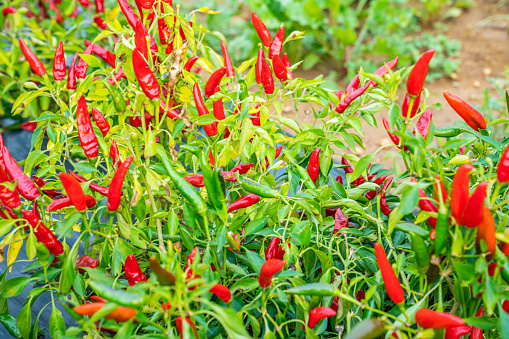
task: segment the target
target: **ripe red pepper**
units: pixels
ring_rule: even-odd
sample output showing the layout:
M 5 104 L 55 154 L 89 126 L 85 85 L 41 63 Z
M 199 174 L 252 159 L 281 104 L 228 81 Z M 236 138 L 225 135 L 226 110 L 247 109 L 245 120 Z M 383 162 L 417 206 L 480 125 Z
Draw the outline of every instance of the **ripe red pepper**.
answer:
M 465 325 L 461 325 L 463 326 L 448 327 L 445 332 L 445 339 L 457 339 L 464 335 L 468 334 L 468 333 L 472 332 L 472 327 Z
M 285 29 L 284 25 L 282 24 L 280 28 L 274 37 L 269 49 L 269 59 L 271 59 L 272 60 L 274 55 L 281 56 L 284 41 Z
M 112 85 L 116 82 L 117 82 L 122 78 L 127 79 L 127 78 L 123 70 L 123 67 L 121 67 L 117 73 L 113 77 L 108 80 L 108 82 Z
M 94 16 L 93 21 L 94 19 L 94 22 L 98 27 L 102 29 L 106 29 L 107 28 L 107 24 L 106 23 L 102 18 L 98 16 Z
M 440 202 L 440 193 L 444 202 L 446 202 L 448 199 L 448 193 L 440 177 L 441 176 L 436 176 L 436 178 L 434 186 L 434 196 L 436 201 L 439 202 Z
M 35 121 L 28 121 L 20 124 L 21 129 L 32 132 L 36 130 L 37 126 L 37 122 Z
M 83 95 L 78 101 L 76 114 L 76 118 L 78 129 L 78 133 L 80 142 L 85 154 L 89 158 L 94 158 L 98 156 L 99 149 L 98 142 L 97 138 L 93 129 L 87 104 Z
M 286 261 L 273 258 L 265 262 L 262 266 L 258 278 L 259 284 L 261 288 L 266 288 L 271 286 L 273 276 L 282 270 L 286 263 Z
M 472 328 L 472 332 L 470 338 L 471 339 L 483 339 L 483 330 L 479 328 L 475 327 Z M 482 317 L 483 315 L 483 307 L 481 306 L 480 310 L 477 312 L 475 316 L 478 317 Z
M 187 61 L 184 67 L 184 69 L 190 72 L 193 66 L 199 58 L 198 56 L 193 56 Z
M 414 96 L 418 96 L 421 92 L 423 88 L 424 84 L 428 71 L 428 67 L 429 63 L 435 52 L 435 49 L 431 49 L 424 53 L 416 63 L 409 75 L 407 82 L 407 91 L 409 95 Z
M 284 64 L 287 69 L 287 70 L 287 74 L 290 79 L 294 79 L 294 77 L 293 72 L 289 71 L 288 68 L 292 67 L 291 66 L 287 53 L 284 53 L 282 57 L 283 64 Z
M 132 254 L 126 258 L 125 263 L 124 269 L 126 276 L 127 279 L 130 286 L 133 286 L 138 283 L 143 281 L 147 281 L 146 277 L 141 270 L 137 261 L 134 255 Z
M 94 259 L 89 256 L 82 256 L 77 259 L 76 268 L 77 266 L 80 273 L 85 273 L 86 271 L 80 267 L 92 268 L 96 268 L 98 265 L 98 260 Z M 93 296 L 92 299 L 95 300 L 95 298 L 99 298 L 97 296 Z M 103 302 L 105 301 L 103 300 L 99 300 Z
M 61 40 L 57 48 L 54 56 L 53 69 L 53 76 L 55 81 L 59 82 L 64 80 L 66 75 L 66 69 L 67 71 L 65 60 L 64 50 L 62 41 Z
M 488 182 L 483 182 L 478 185 L 476 189 L 464 207 L 462 218 L 462 224 L 468 227 L 472 228 L 478 226 L 483 220 L 483 209 L 487 192 Z
M 423 328 L 440 329 L 452 327 L 457 326 L 461 326 L 465 324 L 463 319 L 451 314 L 440 312 L 434 311 L 427 309 L 423 308 L 418 310 L 415 315 L 415 320 L 418 325 Z
M 29 224 L 34 230 L 34 234 L 39 242 L 43 243 L 48 249 L 51 253 L 57 256 L 64 252 L 62 244 L 58 240 L 56 236 L 45 226 L 42 223 L 33 212 L 26 210 L 21 210 L 23 217 Z
M 103 136 L 107 135 L 110 129 L 110 126 L 108 122 L 105 118 L 102 113 L 95 108 L 92 108 L 92 114 L 95 121 L 97 125 Z
M 115 320 L 117 322 L 126 322 L 135 317 L 136 315 L 136 310 L 129 307 L 119 306 L 103 317 L 107 319 Z M 104 302 L 89 303 L 91 304 L 79 305 L 73 308 L 75 312 L 81 315 L 85 315 L 90 317 L 99 311 L 105 306 Z
M 11 155 L 7 149 L 3 144 L 3 139 L 0 141 L 2 149 L 2 155 L 4 168 L 9 176 L 11 180 L 18 180 L 17 191 L 26 199 L 32 201 L 36 199 L 40 194 L 37 188 L 27 175 L 23 171 L 19 165 L 16 161 Z
M 431 110 L 426 110 L 421 116 L 418 121 L 416 125 L 416 128 L 419 134 L 426 140 L 428 135 L 429 129 L 431 122 L 432 118 L 432 114 Z
M 12 7 L 7 7 L 2 10 L 3 17 L 4 16 L 8 16 L 8 14 L 12 14 L 17 12 L 16 8 Z
M 345 91 L 346 94 L 350 94 L 351 93 L 355 90 L 357 90 L 360 85 L 360 78 L 359 74 L 356 74 L 353 79 L 349 82 Z
M 283 149 L 283 146 L 280 146 L 276 148 L 276 150 L 274 160 L 277 159 L 277 158 L 281 153 Z M 269 166 L 269 161 L 267 157 L 266 158 L 265 168 L 268 168 Z
M 119 166 L 122 164 L 122 161 L 121 161 L 119 152 L 117 144 L 115 140 L 113 140 L 111 145 L 110 148 L 109 154 L 112 159 L 113 165 L 118 167 Z
M 212 288 L 208 291 L 211 293 L 215 295 L 220 298 L 223 302 L 228 303 L 230 302 L 232 298 L 231 291 L 225 286 L 221 284 L 216 284 L 212 286 Z
M 88 40 L 84 40 L 84 42 L 87 47 L 92 46 L 92 53 L 96 54 L 99 57 L 104 61 L 108 63 L 112 68 L 115 68 L 116 56 L 115 54 L 95 44 L 93 44 L 89 41 Z
M 47 195 L 52 199 L 59 199 L 66 196 L 62 194 L 62 193 L 56 190 L 42 190 L 43 193 Z M 44 187 L 47 183 L 42 179 L 34 175 L 33 178 L 34 181 L 39 188 L 40 188 Z
M 312 153 L 308 164 L 307 171 L 310 177 L 313 181 L 315 183 L 319 176 L 320 171 L 320 167 L 319 156 L 321 150 L 320 148 L 316 148 Z
M 276 259 L 283 260 L 285 253 L 285 252 L 280 244 L 280 238 L 278 237 L 273 237 L 266 249 L 265 253 L 265 257 L 266 261 L 267 261 L 274 258 Z
M 204 93 L 205 97 L 207 98 L 211 96 L 215 93 L 217 88 L 220 84 L 222 79 L 226 73 L 227 69 L 226 67 L 222 67 L 213 73 L 208 80 L 205 86 Z
M 144 59 L 148 61 L 149 59 L 148 49 L 147 42 L 147 35 L 145 31 L 146 27 L 143 25 L 142 21 L 138 19 L 134 30 L 135 32 L 135 45 L 139 52 L 143 55 Z
M 256 110 L 254 114 L 253 114 L 254 116 L 251 120 L 254 126 L 260 126 L 261 124 L 261 120 L 260 116 L 261 112 L 261 106 L 259 103 L 255 108 Z
M 261 19 L 254 13 L 252 13 L 252 20 L 254 27 L 258 34 L 262 42 L 265 47 L 270 47 L 272 42 L 272 38 L 270 33 L 269 31 Z
M 260 48 L 258 53 L 257 60 L 255 67 L 255 71 L 256 81 L 258 85 L 263 84 L 263 63 L 265 59 L 265 54 L 263 50 L 263 48 Z
M 419 207 L 424 211 L 429 212 L 438 213 L 438 209 L 436 205 L 433 204 L 424 191 L 425 190 L 419 189 Z M 436 217 L 431 217 L 427 220 L 428 222 L 432 228 L 435 228 L 437 221 Z M 417 182 L 413 177 L 412 179 L 413 182 Z
M 55 200 L 50 203 L 46 208 L 47 211 L 50 212 L 65 208 L 73 205 L 73 203 L 69 197 L 63 197 Z M 89 195 L 85 195 L 86 207 L 91 208 L 95 207 L 96 203 L 96 201 L 93 197 Z
M 417 111 L 419 107 L 421 94 L 420 93 L 414 98 L 414 102 L 409 116 L 409 112 L 410 104 L 411 97 L 407 94 L 406 94 L 402 107 L 402 116 L 408 118 L 413 118 L 417 112 Z
M 396 146 L 400 147 L 400 138 L 390 132 L 390 128 L 389 123 L 385 117 L 382 118 L 384 127 L 386 130 L 391 140 Z M 404 149 L 406 151 L 408 150 L 407 146 L 405 146 Z
M 80 51 L 76 52 L 72 60 L 69 70 L 67 84 L 67 89 L 70 90 L 76 90 L 76 72 L 75 68 L 78 56 L 79 56 L 79 52 Z
M 387 257 L 384 249 L 382 245 L 377 242 L 374 246 L 377 260 L 382 276 L 387 294 L 392 301 L 396 304 L 404 302 L 405 298 L 403 289 L 392 267 L 390 262 Z
M 196 327 L 192 321 L 192 320 L 186 317 L 177 317 L 176 320 L 176 326 L 181 338 L 184 338 L 183 327 L 182 322 L 185 321 L 190 326 L 193 331 L 195 339 L 196 338 L 198 338 L 198 335 Z
M 240 164 L 234 167 L 229 171 L 233 173 L 235 172 L 238 172 L 240 176 L 241 175 L 246 173 L 255 165 L 252 163 L 247 163 L 245 164 Z M 276 158 L 277 156 L 277 150 L 276 152 Z
M 158 99 L 160 96 L 160 89 L 158 81 L 140 52 L 137 48 L 135 48 L 132 56 L 133 68 L 137 79 L 143 91 L 148 98 L 152 100 Z
M 195 175 L 190 175 L 183 178 L 195 187 L 204 187 L 204 179 L 202 174 L 193 174 Z
M 335 109 L 337 113 L 342 113 L 349 107 L 352 102 L 363 94 L 368 89 L 370 85 L 369 82 L 368 83 L 361 87 L 348 94 L 338 105 Z
M 338 208 L 335 213 L 335 221 L 334 225 L 333 234 L 334 235 L 344 228 L 348 228 L 349 226 L 349 221 L 345 214 L 344 214 L 340 208 Z
M 96 13 L 103 13 L 104 11 L 104 0 L 95 0 L 96 9 Z
M 251 193 L 247 195 L 240 198 L 234 202 L 230 204 L 228 208 L 228 212 L 230 212 L 234 211 L 238 209 L 245 208 L 251 206 L 255 204 L 260 200 L 260 196 Z
M 228 52 L 227 48 L 224 42 L 225 41 L 221 41 L 221 46 L 224 58 L 224 66 L 226 69 L 226 76 L 231 78 L 235 76 L 235 73 L 233 65 Z
M 507 147 L 504 152 L 502 156 L 500 158 L 497 170 L 497 178 L 499 183 L 502 184 L 509 182 L 509 147 Z
M 286 81 L 288 78 L 286 66 L 278 55 L 274 55 L 272 59 L 272 63 L 274 71 L 275 74 L 278 79 L 282 82 Z
M 482 114 L 466 102 L 460 98 L 456 96 L 446 92 L 442 93 L 449 104 L 471 128 L 477 131 L 487 128 L 486 122 Z
M 89 188 L 94 191 L 104 196 L 108 196 L 108 188 L 107 188 L 91 182 L 89 185 Z M 68 172 L 78 181 L 81 182 L 87 182 L 88 180 L 83 177 L 82 177 L 71 171 Z
M 477 233 L 476 244 L 478 252 L 481 252 L 481 248 L 480 245 L 482 239 L 487 244 L 487 252 L 488 254 L 486 259 L 489 261 L 492 259 L 495 253 L 497 245 L 496 232 L 496 228 L 494 219 L 491 213 L 489 208 L 484 206 L 482 209 L 483 213 L 482 216 L 483 218 L 477 228 Z
M 162 45 L 167 45 L 171 35 L 170 31 L 166 23 L 164 18 L 159 18 L 157 22 L 158 26 L 158 31 L 159 39 Z
M 43 76 L 47 73 L 44 64 L 39 60 L 35 54 L 26 44 L 20 37 L 19 41 L 21 49 L 25 57 L 29 63 L 34 73 L 35 73 L 39 76 Z
M 69 174 L 60 171 L 59 176 L 61 181 L 67 194 L 71 201 L 78 211 L 85 211 L 87 207 L 85 195 L 81 186 L 77 180 Z
M 21 203 L 18 192 L 15 189 L 12 191 L 8 188 L 2 185 L 1 183 L 7 183 L 11 182 L 11 181 L 2 164 L 0 164 L 0 199 L 4 205 L 12 209 L 16 209 L 20 207 Z
M 130 26 L 134 29 L 136 28 L 136 24 L 138 20 L 140 20 L 138 16 L 135 13 L 133 9 L 128 2 L 128 0 L 118 0 L 119 6 L 121 10 L 126 18 Z
M 268 63 L 265 59 L 265 58 L 261 60 L 262 70 L 262 83 L 266 94 L 273 94 L 274 92 L 274 82 L 272 74 L 272 71 Z
M 465 164 L 460 166 L 456 173 L 454 177 L 453 182 L 451 197 L 451 212 L 457 223 L 460 224 L 462 223 L 462 218 L 465 207 L 467 205 L 470 195 L 469 190 L 470 172 L 475 168 L 469 164 Z
M 364 298 L 365 300 L 365 294 L 364 289 L 363 291 L 362 289 L 358 291 L 355 296 L 358 302 L 362 301 Z
M 200 88 L 199 87 L 198 82 L 195 82 L 193 89 L 193 93 L 195 102 L 199 116 L 204 116 L 202 115 L 210 114 L 207 108 L 204 103 Z M 212 123 L 214 124 L 203 125 L 204 129 L 208 136 L 211 137 L 216 136 L 218 131 L 217 130 L 217 124 Z
M 129 156 L 122 165 L 120 165 L 111 182 L 108 192 L 108 198 L 107 207 L 110 212 L 116 211 L 120 205 L 121 201 L 121 192 L 125 176 L 130 165 L 134 157 L 133 156 Z
M 86 77 L 86 73 L 88 68 L 88 66 L 85 60 L 81 58 L 76 66 L 76 77 L 79 79 L 83 79 Z M 92 52 L 93 45 L 89 45 L 82 54 L 86 55 L 90 55 Z
M 375 184 L 380 185 L 389 177 L 389 175 L 385 175 L 380 177 L 376 179 L 375 180 Z M 368 191 L 366 194 L 366 198 L 370 200 L 374 199 L 376 196 L 377 192 L 375 191 Z
M 314 328 L 320 320 L 331 317 L 336 316 L 337 312 L 331 308 L 327 307 L 317 307 L 313 309 L 309 312 L 308 328 Z

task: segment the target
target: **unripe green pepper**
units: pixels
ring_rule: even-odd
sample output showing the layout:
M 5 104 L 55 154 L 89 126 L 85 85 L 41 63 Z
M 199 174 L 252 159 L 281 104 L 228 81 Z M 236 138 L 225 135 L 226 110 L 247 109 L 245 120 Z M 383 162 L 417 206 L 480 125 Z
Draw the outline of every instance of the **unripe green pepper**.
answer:
M 449 221 L 449 211 L 446 207 L 444 203 L 441 203 L 438 212 L 438 216 L 435 231 L 436 231 L 435 242 L 435 252 L 437 257 L 445 247 L 448 239 Z
M 442 138 L 454 137 L 460 134 L 462 130 L 458 127 L 454 126 L 449 126 L 447 127 L 435 127 L 434 134 L 437 137 L 444 137 Z
M 416 262 L 420 272 L 425 274 L 428 270 L 430 265 L 430 254 L 427 246 L 423 238 L 416 234 L 412 232 L 410 233 L 411 241 L 411 248 L 415 255 Z

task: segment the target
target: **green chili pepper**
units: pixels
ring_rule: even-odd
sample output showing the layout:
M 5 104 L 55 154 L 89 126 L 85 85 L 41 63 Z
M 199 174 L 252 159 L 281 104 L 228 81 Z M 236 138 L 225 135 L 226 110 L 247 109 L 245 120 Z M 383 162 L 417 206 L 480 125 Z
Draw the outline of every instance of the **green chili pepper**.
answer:
M 440 205 L 438 212 L 438 216 L 436 225 L 435 229 L 436 233 L 435 238 L 435 254 L 438 256 L 444 248 L 447 242 L 448 237 L 449 221 L 449 212 L 444 203 L 442 202 Z
M 159 283 L 164 286 L 170 286 L 175 285 L 176 278 L 174 274 L 164 269 L 159 263 L 156 258 L 152 257 L 151 257 L 149 262 L 149 266 L 151 270 L 156 276 Z
M 126 292 L 128 291 L 114 289 L 107 285 L 93 281 L 90 281 L 89 286 L 100 296 L 108 300 L 116 303 L 123 306 L 133 307 L 144 306 L 147 298 L 146 295 L 138 292 Z
M 206 187 L 210 203 L 219 214 L 223 218 L 226 214 L 226 199 L 225 192 L 222 188 L 221 180 L 223 177 L 219 170 L 214 170 L 211 166 L 209 161 L 206 155 L 204 155 L 209 153 L 205 151 L 200 154 L 199 158 L 201 169 L 203 175 L 205 187 Z
M 237 241 L 234 237 L 234 233 L 230 231 L 231 232 L 228 232 L 226 236 L 227 238 L 228 243 L 230 247 L 230 248 L 233 252 L 240 253 L 240 247 Z
M 410 231 L 411 243 L 411 248 L 415 255 L 416 262 L 420 272 L 425 274 L 428 270 L 430 265 L 430 256 L 428 248 L 423 238 L 416 234 Z
M 449 126 L 447 127 L 436 127 L 434 131 L 434 135 L 437 137 L 443 137 L 445 138 L 450 137 L 454 137 L 460 134 L 462 130 L 458 127 L 454 126 Z
M 312 283 L 310 284 L 302 285 L 291 288 L 285 291 L 289 294 L 295 294 L 307 296 L 338 296 L 339 289 L 331 284 L 321 283 Z
M 364 320 L 356 325 L 348 334 L 344 339 L 371 339 L 380 337 L 385 331 L 385 326 L 384 322 L 376 318 Z
M 115 108 L 118 113 L 124 113 L 126 110 L 127 104 L 122 93 L 118 87 L 114 86 L 113 86 L 107 81 L 103 80 L 103 83 L 109 92 L 113 99 L 114 104 Z
M 302 167 L 297 165 L 296 167 L 300 176 L 303 181 L 305 187 L 309 189 L 317 188 L 316 187 L 314 183 L 306 169 Z
M 237 174 L 236 176 L 237 180 L 245 190 L 249 192 L 257 195 L 264 198 L 277 198 L 281 197 L 280 193 L 278 191 L 265 186 L 258 185 L 254 185 L 250 184 L 245 181 Z

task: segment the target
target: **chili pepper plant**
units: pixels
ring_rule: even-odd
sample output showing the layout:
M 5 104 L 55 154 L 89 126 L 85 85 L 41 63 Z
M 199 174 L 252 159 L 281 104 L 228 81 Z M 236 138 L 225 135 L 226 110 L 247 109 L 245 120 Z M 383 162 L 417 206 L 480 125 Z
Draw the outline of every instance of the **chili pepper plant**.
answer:
M 18 164 L 0 141 L 0 233 L 8 267 L 26 264 L 16 258 L 23 247 L 29 260 L 25 276 L 9 279 L 8 269 L 0 277 L 0 321 L 14 337 L 37 337 L 40 311 L 33 304 L 42 295 L 51 295 L 49 333 L 52 338 L 82 337 L 149 338 L 363 338 L 458 338 L 465 334 L 475 338 L 507 338 L 509 334 L 509 236 L 507 232 L 509 165 L 507 142 L 493 136 L 493 127 L 506 121 L 489 119 L 453 93 L 443 93 L 459 120 L 455 126 L 436 128 L 431 117 L 438 111 L 428 100 L 425 82 L 434 50 L 425 52 L 414 66 L 398 65 L 398 58 L 385 62 L 374 74 L 359 72 L 344 90 L 323 88 L 323 77 L 307 80 L 293 75 L 299 63 L 284 54 L 289 35 L 282 24 L 277 32 L 267 30 L 261 18 L 253 14 L 260 39 L 259 53 L 239 65 L 229 59 L 230 46 L 224 41 L 222 53 L 210 61 L 203 57 L 205 30 L 191 13 L 183 13 L 172 0 L 139 1 L 138 7 L 125 0 L 118 0 L 123 24 L 110 24 L 101 35 L 117 34 L 114 63 L 76 53 L 69 67 L 61 63 L 61 48 L 55 50 L 54 68 L 47 67 L 27 45 L 22 51 L 33 71 L 29 95 L 51 97 L 53 110 L 41 112 L 33 133 L 30 155 Z M 394 145 L 383 146 L 399 149 L 393 170 L 371 162 L 375 153 L 359 158 L 349 151 L 363 147 L 363 123 L 386 128 Z M 287 106 L 300 113 L 304 104 L 310 104 L 316 122 L 300 124 L 281 113 Z M 20 314 L 10 314 L 7 299 L 17 297 L 26 287 L 32 289 Z M 64 323 L 62 311 L 72 316 L 76 323 Z M 388 110 L 388 120 L 379 116 L 381 110 Z

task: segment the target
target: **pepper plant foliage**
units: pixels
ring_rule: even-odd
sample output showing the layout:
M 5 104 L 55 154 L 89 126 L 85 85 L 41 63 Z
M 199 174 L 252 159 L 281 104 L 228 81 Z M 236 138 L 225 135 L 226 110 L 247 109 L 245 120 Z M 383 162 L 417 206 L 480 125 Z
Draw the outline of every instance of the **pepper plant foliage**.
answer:
M 36 337 L 39 325 L 33 303 L 42 293 L 51 293 L 50 335 L 55 339 L 87 334 L 92 337 L 143 338 L 183 337 L 188 338 L 320 338 L 375 338 L 393 335 L 404 338 L 453 338 L 469 332 L 473 337 L 504 338 L 508 337 L 507 286 L 509 279 L 506 184 L 509 172 L 505 143 L 494 139 L 492 126 L 507 120 L 486 121 L 481 114 L 457 97 L 447 94 L 448 101 L 466 122 L 446 128 L 434 128 L 426 91 L 421 93 L 433 50 L 426 53 L 413 68 L 396 67 L 396 59 L 373 74 L 361 73 L 344 92 L 321 88 L 322 78 L 307 80 L 292 76 L 298 62 L 288 67 L 278 42 L 261 47 L 262 52 L 239 65 L 230 64 L 227 51 L 208 60 L 201 56 L 211 52 L 202 42 L 206 31 L 192 14 L 181 13 L 179 5 L 157 0 L 141 2 L 141 13 L 124 0 L 118 0 L 124 17 L 115 18 L 93 43 L 98 43 L 108 35 L 117 35 L 115 69 L 91 55 L 82 55 L 67 73 L 72 85 L 76 73 L 86 73 L 73 90 L 68 81 L 54 82 L 50 69 L 29 86 L 32 97 L 51 96 L 55 110 L 41 112 L 32 140 L 32 149 L 21 171 L 2 144 L 1 183 L 3 247 L 8 245 L 7 264 L 16 266 L 21 244 L 25 244 L 31 276 L 8 279 L 8 270 L 1 275 L 2 321 L 16 337 Z M 397 155 L 404 165 L 390 170 L 371 162 L 374 154 L 359 158 L 347 151 L 362 146 L 362 120 L 376 127 L 379 111 L 387 108 L 390 118 L 384 124 L 401 150 Z M 281 114 L 287 105 L 299 112 L 303 103 L 312 103 L 316 122 L 300 124 Z M 29 284 L 33 290 L 16 320 L 4 300 L 19 295 Z M 409 98 L 402 111 L 396 102 L 398 85 L 405 79 Z M 76 324 L 65 324 L 60 316 L 62 307 L 76 319 Z M 347 174 L 336 178 L 331 174 L 339 168 Z M 154 24 L 150 24 L 150 11 L 154 12 Z

